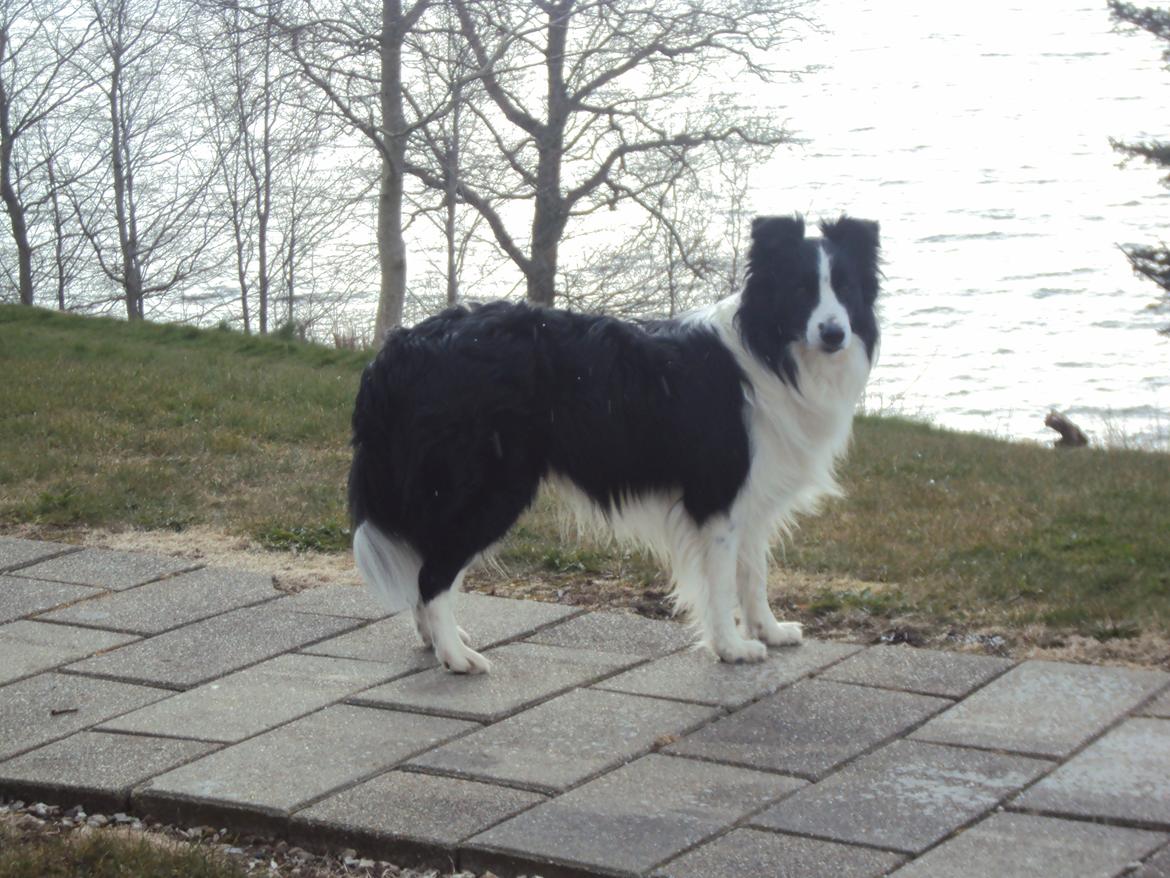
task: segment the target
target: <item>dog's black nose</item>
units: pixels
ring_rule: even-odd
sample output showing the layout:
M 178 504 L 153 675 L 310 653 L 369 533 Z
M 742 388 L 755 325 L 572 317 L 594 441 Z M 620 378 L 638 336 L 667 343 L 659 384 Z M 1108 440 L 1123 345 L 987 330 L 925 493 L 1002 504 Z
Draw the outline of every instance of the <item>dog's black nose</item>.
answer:
M 845 338 L 845 333 L 844 329 L 834 322 L 819 325 L 820 336 L 822 343 L 826 351 L 835 351 L 840 348 Z

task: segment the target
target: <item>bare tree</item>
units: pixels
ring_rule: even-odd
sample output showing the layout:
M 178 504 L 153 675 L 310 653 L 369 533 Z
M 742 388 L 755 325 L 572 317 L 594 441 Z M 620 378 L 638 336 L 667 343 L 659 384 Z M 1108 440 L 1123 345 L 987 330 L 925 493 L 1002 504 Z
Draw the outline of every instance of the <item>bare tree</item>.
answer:
M 482 142 L 491 146 L 463 165 L 459 196 L 483 215 L 498 244 L 522 272 L 530 302 L 554 303 L 561 245 L 570 222 L 625 203 L 654 216 L 662 194 L 679 177 L 679 169 L 722 145 L 739 143 L 767 149 L 787 140 L 784 131 L 767 119 L 756 118 L 715 95 L 714 82 L 749 75 L 765 80 L 773 73 L 763 60 L 803 22 L 800 0 L 734 0 L 716 5 L 677 0 L 637 3 L 626 0 L 543 0 L 524 4 L 511 0 L 451 0 L 490 103 L 474 110 Z M 407 170 L 440 192 L 447 182 L 431 168 L 418 164 Z M 528 234 L 516 232 L 516 202 L 528 204 Z
M 95 143 L 106 163 L 104 178 L 93 180 L 88 192 L 76 187 L 72 194 L 74 208 L 103 273 L 117 286 L 129 319 L 144 318 L 146 300 L 186 286 L 204 269 L 202 259 L 217 230 L 203 210 L 215 169 L 207 167 L 196 148 L 203 134 L 196 125 L 195 94 L 179 70 L 194 68 L 185 45 L 174 38 L 183 9 L 164 0 L 89 0 L 89 10 L 98 38 L 89 73 L 104 102 L 104 123 L 94 131 Z
M 72 1 L 47 3 L 42 0 L 0 0 L 0 198 L 8 215 L 17 261 L 17 289 L 20 303 L 32 305 L 35 297 L 32 232 L 35 204 L 57 198 L 56 181 L 42 174 L 42 157 L 52 155 L 52 149 L 42 151 L 45 124 L 85 87 L 72 64 L 75 55 L 83 49 L 90 36 L 89 30 L 70 21 L 74 8 Z
M 290 50 L 305 77 L 327 97 L 334 113 L 363 135 L 377 152 L 380 164 L 376 235 L 380 276 L 380 290 L 375 332 L 377 338 L 402 321 L 406 287 L 406 246 L 403 232 L 406 189 L 405 167 L 408 141 L 412 134 L 443 110 L 430 110 L 420 119 L 409 112 L 404 93 L 404 58 L 409 37 L 431 5 L 431 0 L 417 0 L 405 4 L 400 0 L 383 0 L 378 8 L 348 0 L 335 0 L 331 3 L 318 3 L 297 12 L 287 8 L 270 15 L 288 37 Z

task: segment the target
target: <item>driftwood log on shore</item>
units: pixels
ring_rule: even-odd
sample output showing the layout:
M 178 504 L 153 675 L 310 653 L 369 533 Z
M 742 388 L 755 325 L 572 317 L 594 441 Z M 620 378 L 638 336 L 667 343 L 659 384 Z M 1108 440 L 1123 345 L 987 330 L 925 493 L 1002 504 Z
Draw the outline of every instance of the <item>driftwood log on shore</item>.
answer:
M 1059 433 L 1061 438 L 1054 442 L 1054 447 L 1082 447 L 1088 445 L 1088 439 L 1085 433 L 1065 416 L 1055 411 L 1050 411 L 1045 419 L 1045 425 Z

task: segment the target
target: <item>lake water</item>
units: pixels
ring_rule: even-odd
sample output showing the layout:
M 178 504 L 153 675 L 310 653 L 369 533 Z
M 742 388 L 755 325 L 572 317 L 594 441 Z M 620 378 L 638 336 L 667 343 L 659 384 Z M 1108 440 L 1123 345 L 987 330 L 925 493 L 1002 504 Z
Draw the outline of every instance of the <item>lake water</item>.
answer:
M 881 221 L 886 262 L 883 345 L 866 407 L 929 419 L 938 424 L 1017 438 L 1055 438 L 1041 423 L 1050 407 L 1064 411 L 1098 440 L 1166 448 L 1170 443 L 1170 338 L 1156 331 L 1170 323 L 1170 313 L 1150 307 L 1160 299 L 1157 287 L 1132 275 L 1118 243 L 1158 241 L 1170 218 L 1170 195 L 1158 184 L 1158 171 L 1137 163 L 1123 169 L 1108 140 L 1170 136 L 1170 116 L 1170 80 L 1153 37 L 1115 32 L 1104 4 L 1062 3 L 1051 0 L 986 0 L 982 4 L 824 0 L 812 8 L 827 31 L 792 47 L 801 62 L 824 65 L 820 71 L 778 91 L 793 132 L 808 142 L 783 152 L 756 179 L 752 205 L 760 212 L 804 211 L 811 219 L 846 211 Z

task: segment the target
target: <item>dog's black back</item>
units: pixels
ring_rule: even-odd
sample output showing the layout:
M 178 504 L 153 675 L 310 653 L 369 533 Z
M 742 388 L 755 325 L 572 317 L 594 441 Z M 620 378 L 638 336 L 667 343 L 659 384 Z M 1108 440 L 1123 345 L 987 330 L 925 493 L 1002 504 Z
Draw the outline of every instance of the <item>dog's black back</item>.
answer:
M 472 558 L 502 537 L 534 498 L 542 477 L 563 474 L 604 510 L 620 505 L 624 497 L 680 488 L 686 512 L 698 523 L 729 507 L 746 478 L 749 465 L 748 435 L 744 421 L 744 378 L 731 352 L 709 327 L 667 321 L 641 326 L 609 318 L 496 302 L 479 308 L 452 308 L 413 327 L 395 331 L 363 374 L 353 417 L 354 458 L 349 481 L 349 505 L 354 527 L 369 521 L 385 534 L 407 541 L 422 558 L 418 592 L 424 603 L 447 587 Z

